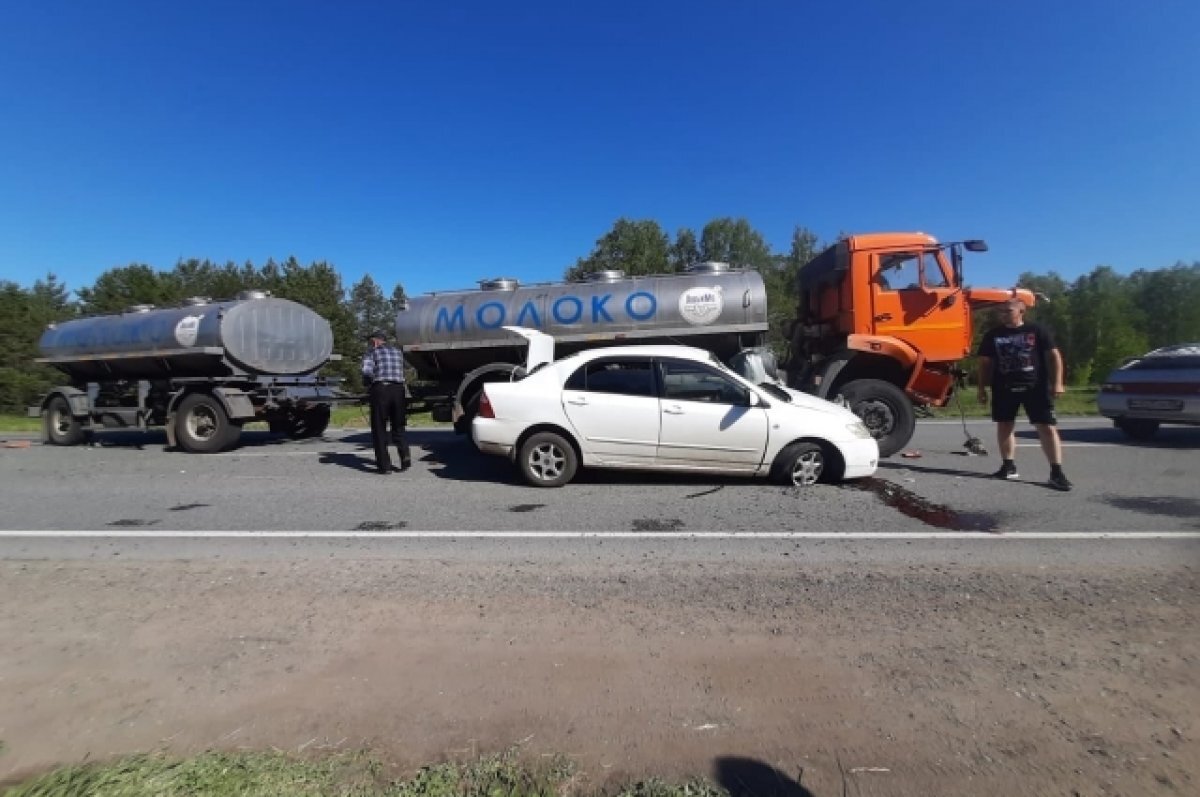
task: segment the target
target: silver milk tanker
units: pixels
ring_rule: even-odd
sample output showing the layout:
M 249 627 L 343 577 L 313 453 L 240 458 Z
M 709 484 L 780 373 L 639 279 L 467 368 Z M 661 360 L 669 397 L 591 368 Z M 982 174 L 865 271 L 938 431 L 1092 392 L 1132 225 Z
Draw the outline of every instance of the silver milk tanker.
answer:
M 334 342 L 329 322 L 305 306 L 288 300 L 264 297 L 210 303 L 192 299 L 187 306 L 158 309 L 140 306 L 123 313 L 67 321 L 49 327 L 40 339 L 41 362 L 51 364 L 78 382 L 116 378 L 137 379 L 232 376 L 236 374 L 297 376 L 315 372 L 329 360 Z
M 333 335 L 328 321 L 304 305 L 249 290 L 234 300 L 191 299 L 182 307 L 135 306 L 124 313 L 78 319 L 50 325 L 40 340 L 41 362 L 54 366 L 68 377 L 71 383 L 54 388 L 30 413 L 42 415 L 46 441 L 59 445 L 80 444 L 96 427 L 139 428 L 165 426 L 169 445 L 196 452 L 218 451 L 236 444 L 244 422 L 265 420 L 271 430 L 293 437 L 310 437 L 325 431 L 335 393 L 332 383 L 314 374 L 333 358 Z
M 732 268 L 722 263 L 702 263 L 682 273 L 626 278 L 621 271 L 594 272 L 586 281 L 538 284 L 522 287 L 515 279 L 482 280 L 479 290 L 434 293 L 410 299 L 408 306 L 396 315 L 396 335 L 408 363 L 427 384 L 411 386 L 414 410 L 431 410 L 437 419 L 453 420 L 460 433 L 469 429 L 484 382 L 508 379 L 525 358 L 525 342 L 503 329 L 507 324 L 537 329 L 555 337 L 556 357 L 593 347 L 627 344 L 677 343 L 705 348 L 727 362 L 744 349 L 762 345 L 768 325 L 766 292 L 761 275 L 753 270 Z

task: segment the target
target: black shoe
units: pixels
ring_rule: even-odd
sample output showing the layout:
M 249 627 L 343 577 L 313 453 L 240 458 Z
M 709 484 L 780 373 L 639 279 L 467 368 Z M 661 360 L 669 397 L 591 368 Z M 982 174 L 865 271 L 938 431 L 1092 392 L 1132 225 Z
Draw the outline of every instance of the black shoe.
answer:
M 1072 490 L 1073 486 L 1069 479 L 1065 475 L 1062 471 L 1056 471 L 1051 474 L 1048 480 L 1048 485 L 1053 489 L 1066 492 Z
M 1007 462 L 1002 464 L 1000 468 L 993 474 L 993 478 L 1011 480 L 1019 479 L 1019 475 L 1014 463 L 1009 463 Z
M 410 469 L 412 464 L 410 460 L 404 460 L 399 468 L 394 470 L 400 471 L 404 471 Z
M 403 471 L 407 469 L 408 465 L 403 463 L 401 466 L 391 466 L 390 472 L 394 473 L 398 473 Z
M 376 472 L 381 475 L 389 475 L 396 470 L 393 466 L 389 465 L 382 467 L 378 467 Z

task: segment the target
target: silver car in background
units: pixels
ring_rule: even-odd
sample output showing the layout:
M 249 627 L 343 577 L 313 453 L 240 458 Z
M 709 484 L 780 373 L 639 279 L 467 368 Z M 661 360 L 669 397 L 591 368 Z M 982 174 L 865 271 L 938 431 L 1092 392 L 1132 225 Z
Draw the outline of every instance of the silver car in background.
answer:
M 1098 395 L 1097 402 L 1101 414 L 1114 420 L 1114 424 L 1133 439 L 1143 440 L 1152 438 L 1161 424 L 1200 425 L 1200 343 L 1189 343 L 1160 348 L 1126 362 L 1109 374 Z

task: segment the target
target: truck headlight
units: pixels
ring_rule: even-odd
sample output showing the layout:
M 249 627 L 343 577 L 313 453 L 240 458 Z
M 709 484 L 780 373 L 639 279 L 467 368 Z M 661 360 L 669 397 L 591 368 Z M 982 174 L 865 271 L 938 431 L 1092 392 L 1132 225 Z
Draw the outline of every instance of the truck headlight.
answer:
M 861 438 L 871 438 L 872 434 L 862 421 L 857 422 L 846 425 L 846 429 L 856 437 Z

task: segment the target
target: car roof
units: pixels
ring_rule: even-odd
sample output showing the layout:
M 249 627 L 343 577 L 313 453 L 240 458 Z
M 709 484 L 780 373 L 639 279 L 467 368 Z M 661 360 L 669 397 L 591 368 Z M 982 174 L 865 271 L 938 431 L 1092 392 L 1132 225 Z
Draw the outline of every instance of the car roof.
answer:
M 614 346 L 591 349 L 580 352 L 572 358 L 592 359 L 600 357 L 611 356 L 640 357 L 671 357 L 711 362 L 713 356 L 709 351 L 695 347 L 680 345 L 659 344 L 655 345 L 642 344 L 638 345 Z
M 1195 343 L 1189 343 L 1177 344 L 1153 350 L 1144 356 L 1149 357 L 1191 356 L 1200 355 L 1200 342 Z

